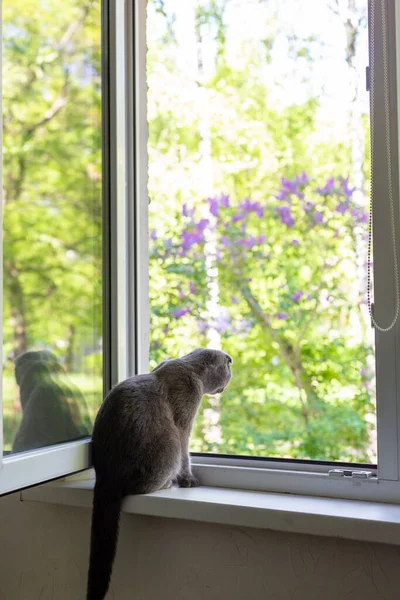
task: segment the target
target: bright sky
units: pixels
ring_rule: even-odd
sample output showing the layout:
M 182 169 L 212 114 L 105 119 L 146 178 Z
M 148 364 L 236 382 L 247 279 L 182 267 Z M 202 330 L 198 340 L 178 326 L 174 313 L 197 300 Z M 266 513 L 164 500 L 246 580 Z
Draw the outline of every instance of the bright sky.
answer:
M 340 19 L 329 9 L 327 0 L 270 0 L 263 2 L 256 0 L 228 0 L 225 16 L 228 58 L 234 65 L 243 60 L 243 47 L 256 46 L 260 40 L 273 36 L 274 40 L 271 64 L 265 66 L 263 76 L 269 89 L 273 92 L 270 100 L 280 105 L 302 103 L 311 95 L 317 95 L 321 97 L 322 112 L 329 116 L 329 121 L 336 120 L 338 126 L 346 120 L 350 102 L 351 87 L 348 82 L 349 71 L 345 62 L 345 33 Z M 165 0 L 166 11 L 176 14 L 176 22 L 174 27 L 179 45 L 179 61 L 182 69 L 189 77 L 196 73 L 196 42 L 194 34 L 194 7 L 198 0 Z M 360 99 L 364 112 L 368 112 L 368 95 L 365 89 L 365 70 L 368 60 L 367 31 L 362 31 L 357 51 L 357 58 L 360 86 Z M 311 45 L 312 61 L 302 58 L 295 60 L 289 56 L 288 34 L 294 34 L 300 38 L 316 37 L 320 42 Z M 208 38 L 205 48 L 205 68 L 208 73 L 212 74 L 216 46 L 212 38 L 212 33 L 202 32 Z M 277 7 L 279 15 L 277 23 L 271 18 Z

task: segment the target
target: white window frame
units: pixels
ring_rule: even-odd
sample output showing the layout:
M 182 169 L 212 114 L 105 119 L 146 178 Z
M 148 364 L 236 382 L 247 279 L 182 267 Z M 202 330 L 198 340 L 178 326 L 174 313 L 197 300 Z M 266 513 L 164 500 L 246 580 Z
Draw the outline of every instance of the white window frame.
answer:
M 104 283 L 103 306 L 104 316 L 103 363 L 104 393 L 113 385 L 136 371 L 140 365 L 135 352 L 137 334 L 143 339 L 142 347 L 145 352 L 145 340 L 143 330 L 136 331 L 136 313 L 131 308 L 136 305 L 136 281 L 140 282 L 144 291 L 143 267 L 140 271 L 140 277 L 136 278 L 135 248 L 138 241 L 132 223 L 136 221 L 134 196 L 136 188 L 141 191 L 145 190 L 146 179 L 132 177 L 133 169 L 134 143 L 132 122 L 138 118 L 143 103 L 137 102 L 135 115 L 127 108 L 133 105 L 133 90 L 138 88 L 133 67 L 133 57 L 142 53 L 145 33 L 138 30 L 133 36 L 134 17 L 133 6 L 129 0 L 102 0 L 102 34 L 103 56 L 102 60 L 103 94 L 103 193 L 107 196 L 104 205 L 103 247 L 103 277 Z M 3 455 L 2 400 L 0 396 L 0 495 L 84 470 L 91 467 L 90 439 L 75 441 L 15 454 Z M 143 145 L 142 140 L 146 134 L 143 127 L 136 132 L 137 141 Z M 146 229 L 145 215 L 140 215 L 143 231 L 139 234 L 144 238 Z M 140 168 L 146 173 L 145 165 L 140 162 Z
M 105 138 L 105 160 L 109 160 L 109 179 L 105 178 L 104 183 L 110 189 L 110 213 L 106 216 L 105 243 L 110 242 L 109 256 L 104 255 L 108 268 L 105 273 L 105 304 L 111 311 L 111 320 L 104 333 L 105 345 L 112 359 L 105 363 L 105 389 L 131 374 L 147 372 L 149 349 L 148 255 L 147 132 L 146 105 L 146 0 L 104 0 L 103 36 L 108 39 L 108 61 L 104 75 L 109 78 L 109 95 L 103 98 L 103 111 L 109 111 L 110 116 Z M 386 334 L 376 333 L 376 363 L 378 404 L 378 468 L 367 468 L 374 476 L 366 480 L 347 477 L 337 478 L 329 476 L 328 471 L 339 464 L 210 455 L 194 455 L 191 462 L 203 485 L 262 491 L 270 491 L 400 503 L 400 392 L 397 375 L 400 371 L 399 333 L 400 323 L 394 329 Z M 0 494 L 42 482 L 90 467 L 90 439 L 5 457 L 0 465 Z M 387 322 L 394 313 L 395 299 L 392 281 L 391 246 L 387 223 L 375 205 L 374 244 L 375 314 L 378 321 Z M 396 46 L 400 57 L 400 9 L 395 0 L 385 0 L 389 19 L 389 52 L 391 75 L 390 101 L 392 130 L 394 187 L 397 236 L 399 237 L 399 203 L 398 132 L 397 123 L 400 119 L 400 59 L 396 60 Z M 369 0 L 376 4 L 375 106 L 376 144 L 374 181 L 377 198 L 387 198 L 387 190 L 384 142 L 378 128 L 382 131 L 382 69 L 380 17 L 380 0 Z

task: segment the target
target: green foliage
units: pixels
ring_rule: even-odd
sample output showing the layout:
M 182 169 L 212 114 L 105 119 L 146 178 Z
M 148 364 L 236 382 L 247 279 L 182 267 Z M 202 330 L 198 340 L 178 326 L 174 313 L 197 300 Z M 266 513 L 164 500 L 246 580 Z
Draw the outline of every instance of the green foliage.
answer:
M 178 60 L 177 42 L 167 44 L 160 38 L 151 39 L 149 71 L 150 191 L 150 225 L 151 365 L 199 345 L 208 345 L 211 333 L 234 358 L 234 378 L 220 399 L 204 400 L 195 426 L 192 450 L 226 453 L 352 461 L 374 460 L 373 431 L 375 404 L 372 372 L 373 350 L 367 337 L 365 297 L 357 264 L 365 260 L 367 217 L 364 207 L 355 202 L 348 178 L 352 152 L 350 137 L 319 133 L 320 97 L 310 95 L 301 102 L 279 104 L 265 75 L 264 62 L 271 63 L 273 36 L 242 48 L 243 53 L 235 63 L 226 51 L 227 41 L 222 6 L 211 3 L 197 9 L 196 40 L 201 45 L 202 25 L 213 31 L 217 46 L 213 75 L 191 89 Z M 311 64 L 316 37 L 304 40 L 290 39 L 291 47 Z M 212 187 L 221 192 L 207 200 L 201 192 L 212 168 Z M 162 30 L 162 19 L 154 27 L 151 3 L 149 9 L 150 31 Z M 219 306 L 209 309 L 210 296 L 216 285 Z M 368 154 L 365 150 L 364 177 L 369 178 Z M 368 133 L 368 117 L 361 124 Z
M 201 450 L 327 460 L 367 460 L 370 430 L 365 417 L 374 413 L 370 386 L 365 378 L 365 366 L 372 349 L 364 341 L 362 308 L 365 301 L 357 286 L 356 251 L 357 241 L 365 240 L 366 213 L 354 203 L 347 179 L 330 179 L 320 188 L 304 174 L 292 180 L 282 179 L 281 190 L 262 204 L 248 200 L 233 203 L 227 195 L 210 199 L 195 210 L 184 205 L 181 217 L 177 217 L 169 239 L 153 236 L 151 263 L 153 271 L 162 270 L 154 276 L 158 283 L 152 303 L 152 351 L 155 363 L 165 357 L 166 348 L 190 339 L 194 345 L 204 342 L 207 331 L 218 330 L 224 348 L 234 356 L 234 379 L 220 400 L 219 411 L 220 440 L 212 444 L 203 438 L 200 422 L 206 420 L 206 405 L 197 425 L 195 447 Z M 206 309 L 210 279 L 205 261 L 206 229 L 214 241 L 212 261 L 214 270 L 218 272 L 220 314 L 210 318 Z M 195 215 L 208 213 L 208 218 L 198 219 Z
M 90 352 L 100 352 L 102 295 L 101 280 L 102 215 L 101 206 L 101 84 L 100 61 L 100 1 L 88 0 L 84 3 L 70 0 L 61 5 L 53 0 L 42 2 L 25 0 L 18 4 L 7 0 L 3 5 L 3 221 L 4 243 L 3 262 L 4 284 L 3 349 L 4 355 L 14 357 L 26 350 L 45 347 L 54 349 L 69 371 L 81 372 L 83 356 Z M 15 388 L 4 395 L 5 414 L 12 405 L 14 411 L 18 409 L 18 392 Z M 87 381 L 89 385 L 102 373 L 97 360 L 96 370 Z M 6 427 L 5 434 L 6 444 L 10 443 Z M 97 404 L 102 399 L 96 391 Z

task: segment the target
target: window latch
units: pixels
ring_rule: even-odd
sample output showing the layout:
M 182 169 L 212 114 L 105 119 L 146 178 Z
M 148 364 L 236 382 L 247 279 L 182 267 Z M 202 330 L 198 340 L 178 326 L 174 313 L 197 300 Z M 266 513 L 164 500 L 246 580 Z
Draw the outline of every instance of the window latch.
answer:
M 329 477 L 338 478 L 344 478 L 342 477 L 360 480 L 372 479 L 373 475 L 372 471 L 362 470 L 338 469 L 330 469 L 328 472 Z

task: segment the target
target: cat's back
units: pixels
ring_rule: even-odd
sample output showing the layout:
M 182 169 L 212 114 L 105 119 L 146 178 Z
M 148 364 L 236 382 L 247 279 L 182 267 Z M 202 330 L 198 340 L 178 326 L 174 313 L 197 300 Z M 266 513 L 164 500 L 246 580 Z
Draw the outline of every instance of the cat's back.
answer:
M 132 377 L 115 386 L 106 397 L 98 412 L 95 422 L 92 435 L 92 449 L 93 463 L 98 477 L 129 479 L 132 475 L 132 470 L 139 469 L 135 477 L 151 457 L 154 462 L 157 456 L 163 456 L 173 441 L 178 436 L 173 420 L 171 409 L 165 399 L 162 388 L 155 375 L 149 374 Z M 176 439 L 177 445 L 180 440 Z
M 134 376 L 121 382 L 111 389 L 107 395 L 98 412 L 96 419 L 92 438 L 95 443 L 97 434 L 105 427 L 109 431 L 115 429 L 120 431 L 126 427 L 131 430 L 137 425 L 143 427 L 150 422 L 154 425 L 155 417 L 159 417 L 167 408 L 162 396 L 162 390 L 158 381 L 152 374 Z

